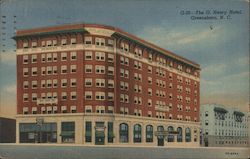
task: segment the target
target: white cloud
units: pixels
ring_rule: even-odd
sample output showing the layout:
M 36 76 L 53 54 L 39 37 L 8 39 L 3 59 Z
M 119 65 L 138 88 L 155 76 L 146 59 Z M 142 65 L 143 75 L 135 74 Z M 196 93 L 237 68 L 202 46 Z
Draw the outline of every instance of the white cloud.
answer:
M 6 86 L 2 89 L 4 90 L 0 92 L 5 93 L 14 94 L 12 95 L 16 94 L 16 84 L 11 84 Z
M 216 76 L 221 74 L 229 67 L 224 63 L 220 63 L 218 64 L 213 64 L 206 67 L 202 69 L 202 74 L 206 75 L 207 76 Z

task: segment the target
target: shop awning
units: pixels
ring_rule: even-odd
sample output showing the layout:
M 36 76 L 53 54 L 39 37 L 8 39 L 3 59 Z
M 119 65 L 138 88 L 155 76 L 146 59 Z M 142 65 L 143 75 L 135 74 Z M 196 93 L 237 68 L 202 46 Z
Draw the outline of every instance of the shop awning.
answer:
M 61 136 L 74 136 L 75 132 L 73 131 L 62 131 L 61 134 Z

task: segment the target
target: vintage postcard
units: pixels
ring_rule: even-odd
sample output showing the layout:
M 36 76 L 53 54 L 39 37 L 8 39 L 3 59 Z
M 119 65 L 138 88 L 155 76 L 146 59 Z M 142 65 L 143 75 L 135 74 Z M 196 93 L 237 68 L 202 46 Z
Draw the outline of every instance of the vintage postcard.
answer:
M 0 0 L 0 159 L 76 159 L 80 158 L 99 159 L 107 158 L 132 159 L 148 159 L 157 158 L 168 159 L 224 159 L 228 158 L 250 159 L 250 118 L 249 39 L 249 0 L 91 0 Z

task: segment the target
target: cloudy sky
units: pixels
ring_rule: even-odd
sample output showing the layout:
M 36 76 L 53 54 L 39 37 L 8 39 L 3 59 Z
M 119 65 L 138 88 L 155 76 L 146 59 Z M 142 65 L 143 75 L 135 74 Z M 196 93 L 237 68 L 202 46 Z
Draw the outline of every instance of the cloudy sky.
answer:
M 238 108 L 244 111 L 248 109 L 249 99 L 249 0 L 177 0 L 81 0 L 45 0 L 41 1 L 37 0 L 1 0 L 0 12 L 1 18 L 0 29 L 1 33 L 0 68 L 0 115 L 7 115 L 12 116 L 15 114 L 16 92 L 16 76 L 15 51 L 14 41 L 9 38 L 13 36 L 16 29 L 21 29 L 80 22 L 104 24 L 118 27 L 126 31 L 135 35 L 200 64 L 202 69 L 201 76 L 201 104 L 208 103 L 216 103 Z M 208 16 L 217 17 L 217 19 L 203 20 L 192 20 L 190 16 Z M 230 9 L 239 14 L 229 14 Z M 222 19 L 219 17 L 223 14 L 219 14 L 225 12 Z M 211 14 L 205 14 L 208 10 Z

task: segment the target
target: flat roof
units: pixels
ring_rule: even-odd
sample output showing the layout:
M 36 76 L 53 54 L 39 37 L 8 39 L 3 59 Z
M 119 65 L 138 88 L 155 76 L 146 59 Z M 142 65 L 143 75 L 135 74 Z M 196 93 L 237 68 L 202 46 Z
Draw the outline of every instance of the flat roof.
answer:
M 32 36 L 47 35 L 64 33 L 75 32 L 82 32 L 87 31 L 83 28 L 88 27 L 107 29 L 114 31 L 116 35 L 124 37 L 137 42 L 151 49 L 178 60 L 188 64 L 200 70 L 200 65 L 192 61 L 178 55 L 172 52 L 162 48 L 154 44 L 144 40 L 136 36 L 122 30 L 118 28 L 106 25 L 98 24 L 86 24 L 83 23 L 79 24 L 69 24 L 52 26 L 27 29 L 17 30 L 16 32 L 16 36 L 12 38 L 16 39 L 22 37 L 28 36 Z

